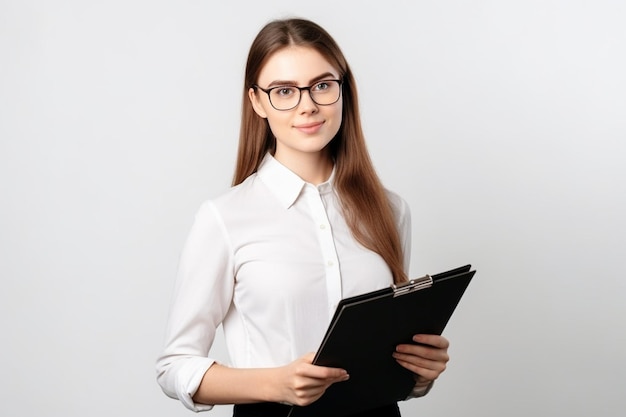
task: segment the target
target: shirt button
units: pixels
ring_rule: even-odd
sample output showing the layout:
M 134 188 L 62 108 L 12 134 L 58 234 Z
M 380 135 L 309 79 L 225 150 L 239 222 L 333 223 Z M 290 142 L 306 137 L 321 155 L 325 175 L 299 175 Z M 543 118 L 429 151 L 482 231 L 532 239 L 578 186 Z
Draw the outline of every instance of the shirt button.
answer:
M 334 265 L 334 262 L 330 260 L 327 262 L 327 264 L 330 268 L 331 267 Z
M 321 230 L 322 230 L 326 229 L 326 225 L 324 224 L 320 224 L 320 226 L 319 226 Z

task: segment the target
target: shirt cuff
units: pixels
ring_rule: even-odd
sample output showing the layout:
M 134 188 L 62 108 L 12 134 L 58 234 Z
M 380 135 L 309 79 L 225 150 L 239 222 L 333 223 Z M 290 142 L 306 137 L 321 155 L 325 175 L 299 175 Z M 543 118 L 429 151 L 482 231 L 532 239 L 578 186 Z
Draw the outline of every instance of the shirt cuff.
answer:
M 195 412 L 208 411 L 212 409 L 214 405 L 199 404 L 194 402 L 192 398 L 198 389 L 204 375 L 209 368 L 214 362 L 212 359 L 206 358 L 193 358 L 196 360 L 188 360 L 180 371 L 177 377 L 178 380 L 176 386 L 176 395 L 185 407 Z
M 434 384 L 434 381 L 431 381 L 428 385 L 424 386 L 416 387 L 414 387 L 412 391 L 411 391 L 406 399 L 407 400 L 414 398 L 417 398 L 425 396 L 431 389 Z

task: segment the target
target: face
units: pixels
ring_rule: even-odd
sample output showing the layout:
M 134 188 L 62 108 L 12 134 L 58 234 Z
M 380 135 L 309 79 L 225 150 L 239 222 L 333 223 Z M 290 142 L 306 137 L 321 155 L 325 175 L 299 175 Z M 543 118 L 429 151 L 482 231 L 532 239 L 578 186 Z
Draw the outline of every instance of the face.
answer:
M 249 96 L 254 109 L 259 116 L 267 119 L 272 132 L 276 138 L 276 152 L 274 156 L 280 160 L 291 160 L 307 155 L 327 155 L 324 150 L 339 130 L 342 118 L 342 99 L 331 105 L 318 105 L 312 100 L 309 91 L 302 91 L 300 103 L 293 109 L 284 111 L 276 110 L 270 102 L 267 94 L 260 90 L 249 89 Z M 339 72 L 317 51 L 308 47 L 293 46 L 282 49 L 272 55 L 264 65 L 257 81 L 257 85 L 264 89 L 280 86 L 290 86 L 307 87 L 323 80 L 339 79 Z

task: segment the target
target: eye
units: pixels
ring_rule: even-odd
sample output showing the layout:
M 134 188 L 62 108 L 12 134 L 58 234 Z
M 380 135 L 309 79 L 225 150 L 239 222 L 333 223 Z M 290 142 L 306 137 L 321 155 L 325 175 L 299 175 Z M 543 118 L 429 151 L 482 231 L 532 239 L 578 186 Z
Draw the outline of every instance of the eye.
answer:
M 273 92 L 277 97 L 282 98 L 286 98 L 291 96 L 295 94 L 296 89 L 294 87 L 286 86 L 281 86 L 283 87 L 278 87 L 273 90 Z
M 324 91 L 330 88 L 330 86 L 329 82 L 325 81 L 321 81 L 313 86 L 313 90 L 318 91 Z

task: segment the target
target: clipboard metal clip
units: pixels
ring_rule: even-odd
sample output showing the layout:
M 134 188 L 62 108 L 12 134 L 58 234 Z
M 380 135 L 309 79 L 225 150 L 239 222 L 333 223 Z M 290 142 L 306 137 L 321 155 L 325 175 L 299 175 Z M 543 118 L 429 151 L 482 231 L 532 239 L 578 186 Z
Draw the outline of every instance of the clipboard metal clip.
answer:
M 391 286 L 394 294 L 394 298 L 400 296 L 420 290 L 424 288 L 432 287 L 433 282 L 433 278 L 429 275 L 425 275 L 424 277 L 413 279 L 405 283 L 399 284 L 398 285 L 394 284 Z

